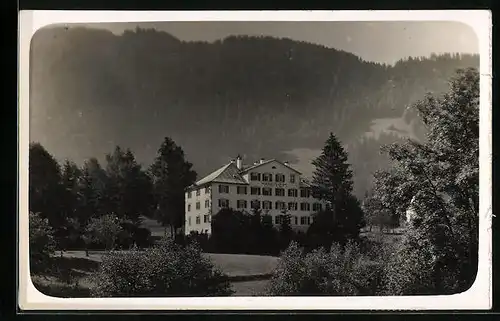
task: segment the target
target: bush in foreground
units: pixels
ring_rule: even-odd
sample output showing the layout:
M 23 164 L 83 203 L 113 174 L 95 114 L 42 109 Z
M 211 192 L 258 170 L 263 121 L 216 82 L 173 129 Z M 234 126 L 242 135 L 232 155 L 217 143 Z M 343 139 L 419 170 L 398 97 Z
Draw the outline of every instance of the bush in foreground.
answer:
M 373 262 L 360 253 L 359 246 L 354 243 L 350 242 L 344 247 L 334 243 L 329 252 L 323 249 L 317 249 L 307 253 L 294 242 L 282 253 L 278 266 L 270 283 L 269 294 L 277 296 L 286 295 L 335 295 L 339 296 L 354 295 L 373 295 L 377 293 L 382 278 L 383 266 L 379 263 Z
M 30 264 L 31 272 L 35 273 L 46 272 L 50 267 L 50 256 L 55 252 L 55 242 L 53 230 L 50 226 L 48 220 L 43 218 L 37 213 L 30 212 L 29 217 L 29 240 Z
M 195 243 L 183 248 L 168 240 L 164 240 L 157 245 L 144 251 L 136 250 L 125 252 L 110 252 L 104 256 L 100 268 L 94 277 L 95 286 L 92 295 L 96 297 L 151 296 L 157 297 L 166 296 L 224 296 L 233 294 L 227 277 L 213 265 L 209 259 L 203 256 L 199 247 Z

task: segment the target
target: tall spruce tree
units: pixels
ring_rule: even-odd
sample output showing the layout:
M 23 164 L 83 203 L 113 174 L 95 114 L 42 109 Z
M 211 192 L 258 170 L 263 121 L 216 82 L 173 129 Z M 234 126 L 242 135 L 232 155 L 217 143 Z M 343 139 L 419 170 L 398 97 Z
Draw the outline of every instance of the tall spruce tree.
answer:
M 331 132 L 320 155 L 312 163 L 315 167 L 311 184 L 314 196 L 326 202 L 327 204 L 327 209 L 316 214 L 315 218 L 310 228 L 310 234 L 316 230 L 317 233 L 324 234 L 326 239 L 332 238 L 327 235 L 335 235 L 335 240 L 342 243 L 349 239 L 356 239 L 359 235 L 359 231 L 364 222 L 361 206 L 356 198 L 352 193 L 353 189 L 353 174 L 348 161 L 348 155 L 337 138 Z M 326 223 L 325 222 L 329 223 L 325 226 L 318 226 Z M 323 220 L 322 216 L 327 216 Z
M 185 160 L 183 149 L 170 138 L 166 136 L 163 142 L 159 149 L 156 157 L 150 168 L 150 173 L 152 181 L 156 207 L 155 218 L 165 227 L 170 226 L 172 235 L 176 229 L 184 226 L 185 206 L 184 190 L 195 182 L 197 174 L 192 169 L 192 164 Z

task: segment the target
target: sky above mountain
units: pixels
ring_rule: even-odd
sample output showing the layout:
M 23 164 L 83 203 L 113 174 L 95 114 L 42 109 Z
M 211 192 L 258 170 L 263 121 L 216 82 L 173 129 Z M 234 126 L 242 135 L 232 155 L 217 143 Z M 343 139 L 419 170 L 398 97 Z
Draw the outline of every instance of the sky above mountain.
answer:
M 107 29 L 117 34 L 121 34 L 125 29 L 135 29 L 136 26 L 165 31 L 184 41 L 206 41 L 211 42 L 232 35 L 247 35 L 256 36 L 260 35 L 289 38 L 294 40 L 310 42 L 353 53 L 365 60 L 383 63 L 392 64 L 403 58 L 419 56 L 428 56 L 432 53 L 458 52 L 463 53 L 478 53 L 478 40 L 472 28 L 465 24 L 447 21 L 411 22 L 382 22 L 377 22 L 164 22 L 128 23 L 105 23 L 86 25 L 97 28 Z

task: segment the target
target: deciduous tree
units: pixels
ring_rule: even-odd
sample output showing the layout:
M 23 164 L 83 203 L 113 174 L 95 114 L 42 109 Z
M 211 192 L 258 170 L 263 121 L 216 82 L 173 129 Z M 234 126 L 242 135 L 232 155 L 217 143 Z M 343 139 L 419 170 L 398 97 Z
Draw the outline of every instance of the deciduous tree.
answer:
M 405 180 L 413 184 L 414 199 L 411 205 L 414 213 L 402 246 L 394 257 L 394 261 L 391 267 L 391 278 L 388 283 L 389 292 L 396 294 L 440 294 L 461 292 L 471 286 L 477 270 L 478 242 L 479 156 L 479 72 L 474 69 L 460 70 L 455 78 L 451 79 L 449 92 L 440 97 L 430 95 L 414 106 L 429 130 L 424 144 L 409 140 L 406 144 L 391 145 L 387 148 L 388 154 L 395 162 L 399 172 L 404 174 Z M 429 282 L 424 289 L 418 284 L 423 277 Z M 412 265 L 404 262 L 420 262 Z
M 97 218 L 92 218 L 86 227 L 86 234 L 94 241 L 104 244 L 106 250 L 113 250 L 119 234 L 123 230 L 120 219 L 115 215 L 111 214 L 107 214 Z

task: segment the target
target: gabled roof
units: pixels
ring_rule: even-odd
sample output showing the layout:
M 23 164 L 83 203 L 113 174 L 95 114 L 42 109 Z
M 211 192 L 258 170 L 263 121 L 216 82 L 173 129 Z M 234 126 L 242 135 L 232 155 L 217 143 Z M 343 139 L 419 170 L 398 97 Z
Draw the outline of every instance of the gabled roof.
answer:
M 245 184 L 249 184 L 241 176 L 238 169 L 234 163 L 230 163 L 225 165 L 217 170 L 208 175 L 195 183 L 194 186 L 198 186 L 213 182 L 226 183 Z
M 288 168 L 294 171 L 300 175 L 302 175 L 302 173 L 288 165 L 285 164 L 275 159 L 270 159 L 258 164 L 256 164 L 247 168 L 243 169 L 240 173 L 243 173 L 241 174 L 248 172 L 248 171 L 272 162 L 276 162 L 282 165 L 283 166 Z

